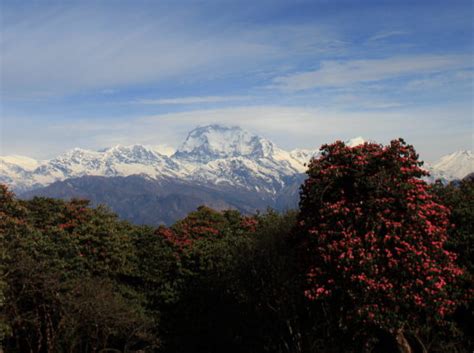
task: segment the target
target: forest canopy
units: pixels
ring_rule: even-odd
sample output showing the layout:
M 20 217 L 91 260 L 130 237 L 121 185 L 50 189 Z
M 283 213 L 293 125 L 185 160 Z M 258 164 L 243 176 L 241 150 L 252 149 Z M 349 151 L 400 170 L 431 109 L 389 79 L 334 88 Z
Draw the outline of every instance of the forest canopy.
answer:
M 369 143 L 350 148 L 341 142 L 322 146 L 321 157 L 309 163 L 306 180 L 302 186 L 299 210 L 280 213 L 269 211 L 246 216 L 234 210 L 218 211 L 203 206 L 169 227 L 137 226 L 121 220 L 105 207 L 92 208 L 86 200 L 65 201 L 38 197 L 20 201 L 4 185 L 0 186 L 0 338 L 5 352 L 250 352 L 470 352 L 472 348 L 473 306 L 472 299 L 474 200 L 474 180 L 468 179 L 447 185 L 439 183 L 429 185 L 423 181 L 424 172 L 413 147 L 398 139 L 385 146 Z

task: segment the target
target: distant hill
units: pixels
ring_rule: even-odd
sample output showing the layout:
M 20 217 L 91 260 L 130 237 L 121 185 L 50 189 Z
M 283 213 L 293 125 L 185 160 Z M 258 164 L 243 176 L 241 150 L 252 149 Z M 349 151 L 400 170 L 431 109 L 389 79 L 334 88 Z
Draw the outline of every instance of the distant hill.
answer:
M 218 210 L 229 209 L 235 209 L 248 214 L 271 207 L 278 209 L 293 208 L 297 205 L 298 199 L 297 189 L 291 191 L 287 195 L 283 193 L 278 197 L 253 192 L 243 188 L 236 188 L 225 186 L 201 185 L 168 179 L 156 180 L 140 174 L 124 177 L 85 176 L 56 182 L 48 186 L 23 193 L 19 196 L 26 199 L 36 196 L 41 196 L 65 199 L 78 198 L 91 200 L 93 205 L 103 204 L 108 206 L 122 218 L 138 224 L 148 224 L 152 225 L 165 224 L 170 224 L 186 215 L 201 205 L 206 205 Z

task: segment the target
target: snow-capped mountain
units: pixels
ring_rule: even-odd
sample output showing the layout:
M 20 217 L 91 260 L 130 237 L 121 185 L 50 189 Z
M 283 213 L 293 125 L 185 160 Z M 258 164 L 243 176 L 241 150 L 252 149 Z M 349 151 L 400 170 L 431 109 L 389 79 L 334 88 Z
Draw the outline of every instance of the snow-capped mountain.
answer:
M 359 136 L 358 137 L 352 138 L 346 141 L 345 142 L 346 145 L 350 147 L 355 147 L 363 144 L 366 142 L 363 137 Z
M 225 127 L 217 125 L 210 125 L 192 130 L 181 146 L 172 156 L 167 156 L 150 147 L 140 145 L 124 146 L 117 146 L 99 151 L 93 151 L 76 148 L 48 161 L 34 163 L 32 159 L 4 157 L 0 162 L 0 181 L 8 184 L 17 191 L 21 192 L 48 185 L 54 182 L 85 175 L 110 177 L 142 174 L 156 179 L 173 178 L 197 183 L 245 188 L 263 191 L 272 194 L 285 185 L 284 179 L 298 173 L 304 172 L 304 164 L 290 153 L 279 148 L 270 141 L 237 127 Z
M 1 157 L 0 155 L 0 161 L 7 164 L 14 165 L 20 167 L 25 170 L 33 170 L 37 168 L 40 163 L 40 162 L 34 159 L 28 157 L 15 155 L 10 155 L 12 156 L 7 156 Z
M 474 155 L 472 151 L 466 150 L 462 150 L 447 155 L 441 158 L 436 162 L 432 164 L 427 166 L 429 170 L 433 177 L 442 179 L 447 180 L 461 179 L 474 171 Z
M 252 159 L 269 157 L 277 147 L 273 143 L 263 138 L 237 127 L 226 127 L 218 125 L 208 125 L 210 126 L 199 127 L 190 132 L 184 142 L 174 155 L 176 159 L 202 164 L 213 160 L 237 157 L 243 157 Z
M 22 185 L 29 179 L 32 172 L 38 167 L 39 163 L 35 160 L 27 157 L 19 156 L 5 156 L 0 158 L 0 183 L 6 184 L 10 186 L 18 191 L 22 191 L 28 188 L 23 188 Z
M 237 127 L 228 127 L 217 125 L 210 125 L 193 129 L 174 154 L 164 153 L 162 149 L 143 145 L 117 146 L 99 151 L 93 151 L 76 148 L 47 161 L 37 161 L 28 157 L 14 156 L 0 157 L 0 182 L 8 184 L 17 192 L 23 192 L 45 186 L 57 181 L 86 176 L 123 177 L 133 175 L 144 175 L 156 180 L 172 180 L 207 186 L 226 188 L 235 188 L 263 193 L 270 197 L 277 197 L 277 193 L 289 185 L 295 177 L 303 174 L 310 159 L 318 156 L 319 150 L 296 149 L 291 151 L 283 150 L 267 139 Z M 471 151 L 460 151 L 444 157 L 426 168 L 432 173 L 432 179 L 440 177 L 447 181 L 462 177 L 474 171 L 474 158 Z M 346 141 L 347 146 L 356 146 L 365 142 L 361 136 Z
M 291 158 L 297 161 L 302 165 L 303 165 L 309 162 L 313 157 L 317 155 L 318 151 L 307 149 L 295 149 L 291 151 L 290 150 L 290 154 Z
M 217 125 L 200 127 L 190 132 L 188 136 L 172 158 L 180 164 L 184 171 L 183 175 L 185 179 L 204 184 L 239 187 L 274 194 L 285 185 L 285 178 L 304 172 L 304 163 L 292 157 L 291 153 L 279 148 L 271 141 L 237 127 L 225 127 Z
M 141 145 L 123 146 L 119 145 L 99 152 L 77 149 L 68 152 L 50 161 L 38 169 L 47 174 L 53 175 L 57 172 L 61 173 L 69 177 L 73 176 L 92 175 L 115 176 L 121 175 L 144 174 L 152 176 L 162 175 L 175 176 L 178 166 L 169 158 Z
M 109 177 L 142 174 L 154 177 L 178 177 L 181 169 L 179 165 L 171 159 L 150 148 L 140 145 L 124 146 L 120 145 L 100 151 L 94 151 L 77 148 L 66 152 L 51 160 L 36 163 L 36 168 L 32 161 L 23 158 L 0 157 L 0 181 L 10 185 L 15 190 L 21 192 L 50 184 L 54 182 L 86 175 L 105 176 Z

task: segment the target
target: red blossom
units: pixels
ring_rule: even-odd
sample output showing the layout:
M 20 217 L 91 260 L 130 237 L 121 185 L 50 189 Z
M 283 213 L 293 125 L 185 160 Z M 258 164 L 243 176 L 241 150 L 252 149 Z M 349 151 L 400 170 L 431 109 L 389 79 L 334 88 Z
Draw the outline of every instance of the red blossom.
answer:
M 350 148 L 341 142 L 322 146 L 320 158 L 311 160 L 307 174 L 308 178 L 302 187 L 298 227 L 307 268 L 307 288 L 304 294 L 311 300 L 335 295 L 350 308 L 360 308 L 348 316 L 383 325 L 397 325 L 396 318 L 405 320 L 414 318 L 422 309 L 444 316 L 456 307 L 451 291 L 462 272 L 454 262 L 456 255 L 443 248 L 447 238 L 449 210 L 435 201 L 429 187 L 420 177 L 426 175 L 412 146 L 407 145 L 400 139 L 387 146 L 369 143 Z M 396 315 L 382 315 L 385 311 Z

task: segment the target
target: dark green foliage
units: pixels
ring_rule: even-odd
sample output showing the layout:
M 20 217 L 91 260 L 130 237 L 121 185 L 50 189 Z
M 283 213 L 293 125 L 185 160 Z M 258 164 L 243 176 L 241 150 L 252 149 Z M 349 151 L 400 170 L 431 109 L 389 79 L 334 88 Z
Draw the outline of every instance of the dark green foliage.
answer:
M 474 271 L 474 179 L 466 179 L 461 181 L 444 185 L 440 183 L 436 183 L 433 187 L 434 192 L 444 204 L 451 209 L 450 219 L 453 226 L 450 230 L 449 247 L 455 251 L 458 255 L 458 263 L 462 266 L 468 269 L 471 275 Z
M 471 348 L 471 352 L 474 345 L 474 336 L 472 328 L 474 325 L 474 303 L 473 299 L 474 277 L 474 178 L 470 177 L 458 182 L 454 182 L 447 185 L 440 183 L 436 183 L 433 187 L 433 191 L 440 200 L 443 203 L 451 210 L 450 219 L 452 226 L 449 231 L 448 247 L 458 255 L 457 261 L 459 265 L 465 269 L 464 283 L 465 291 L 467 294 L 467 304 L 459 307 L 453 318 L 457 323 L 464 333 L 454 332 L 457 336 L 457 340 L 463 341 L 464 345 Z M 449 341 L 449 337 L 444 337 L 444 342 Z
M 203 352 L 298 353 L 355 351 L 352 336 L 341 329 L 329 312 L 335 312 L 330 303 L 310 302 L 304 294 L 305 279 L 294 234 L 298 214 L 294 211 L 282 214 L 271 211 L 247 217 L 236 211 L 218 212 L 202 206 L 170 227 L 155 228 L 134 225 L 120 220 L 104 207 L 91 208 L 86 200 L 65 201 L 43 198 L 20 201 L 0 185 L 0 334 L 5 352 L 23 353 L 150 352 L 183 353 Z M 451 230 L 449 249 L 459 253 L 458 264 L 467 269 L 467 279 L 472 278 L 472 257 L 473 184 L 462 184 L 434 189 L 442 202 L 452 209 L 451 221 L 458 226 Z M 461 352 L 472 343 L 467 326 L 472 318 L 472 311 L 463 306 L 455 316 L 449 318 L 444 328 L 428 324 L 420 328 L 420 334 L 432 352 Z M 377 332 L 368 328 L 366 334 L 376 336 Z
M 173 273 L 173 287 L 174 301 L 169 301 L 162 309 L 162 327 L 164 339 L 164 352 L 264 352 L 287 351 L 281 347 L 294 337 L 289 337 L 286 319 L 291 320 L 295 314 L 292 310 L 293 294 L 297 292 L 297 288 L 290 286 L 294 278 L 288 274 L 291 270 L 288 250 L 284 245 L 295 218 L 293 214 L 281 216 L 275 213 L 270 213 L 252 218 L 244 217 L 234 211 L 228 211 L 221 213 L 202 207 L 169 229 L 162 227 L 157 231 L 157 235 L 168 240 L 173 247 L 178 261 Z
M 130 232 L 132 228 L 129 224 L 118 221 L 115 215 L 102 208 L 90 209 L 85 201 L 74 200 L 69 202 L 38 198 L 28 202 L 19 203 L 10 196 L 2 204 L 2 243 L 7 255 L 4 264 L 7 270 L 4 276 L 7 285 L 5 291 L 5 303 L 1 315 L 6 317 L 10 331 L 5 340 L 5 345 L 11 352 L 92 352 L 110 348 L 123 350 L 131 345 L 156 346 L 157 339 L 148 333 L 152 321 L 145 316 L 142 295 L 135 290 L 132 279 L 136 276 L 136 257 Z

